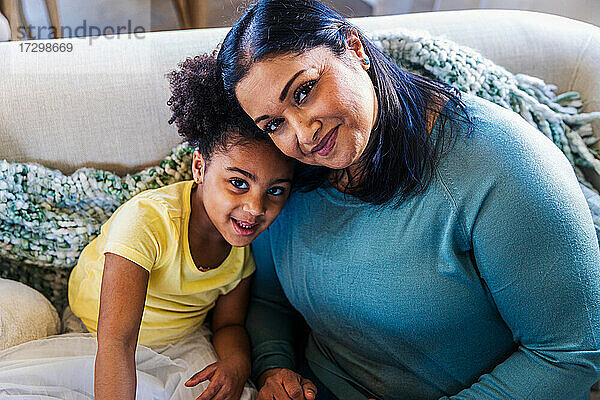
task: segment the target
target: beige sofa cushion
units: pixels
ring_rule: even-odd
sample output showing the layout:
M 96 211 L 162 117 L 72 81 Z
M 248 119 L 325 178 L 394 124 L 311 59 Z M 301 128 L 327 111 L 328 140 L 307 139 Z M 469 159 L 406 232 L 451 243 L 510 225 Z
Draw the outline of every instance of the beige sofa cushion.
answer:
M 35 290 L 19 282 L 0 278 L 0 351 L 5 349 L 29 341 L 57 334 L 60 332 L 60 322 L 57 311 L 45 297 Z

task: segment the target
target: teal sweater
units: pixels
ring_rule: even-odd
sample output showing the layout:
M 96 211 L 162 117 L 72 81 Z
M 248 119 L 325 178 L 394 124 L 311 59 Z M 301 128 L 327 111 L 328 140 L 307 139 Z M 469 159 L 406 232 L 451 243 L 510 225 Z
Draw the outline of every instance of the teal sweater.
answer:
M 400 208 L 374 207 L 327 186 L 307 193 L 294 193 L 276 222 L 252 244 L 258 267 L 247 324 L 253 345 L 253 376 L 271 367 L 295 368 L 293 309 L 300 313 L 311 329 L 304 354 L 316 375 L 341 400 L 372 398 L 384 399 L 585 399 L 600 372 L 600 253 L 591 216 L 571 166 L 561 152 L 548 139 L 515 114 L 483 100 L 467 95 L 464 99 L 474 124 L 470 136 L 465 126 L 455 127 L 456 140 L 441 160 L 436 175 L 425 192 L 406 201 Z M 431 135 L 439 135 L 440 126 L 437 122 Z

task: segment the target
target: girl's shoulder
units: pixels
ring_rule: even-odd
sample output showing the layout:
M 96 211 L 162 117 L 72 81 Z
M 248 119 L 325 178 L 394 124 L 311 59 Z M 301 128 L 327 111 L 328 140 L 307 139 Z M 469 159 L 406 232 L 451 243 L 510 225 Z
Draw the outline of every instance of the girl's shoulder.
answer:
M 191 191 L 193 187 L 194 181 L 184 181 L 164 186 L 160 188 L 147 190 L 139 193 L 122 205 L 123 209 L 136 210 L 145 210 L 148 215 L 154 214 L 163 216 L 167 218 L 180 218 L 190 213 L 191 209 L 190 201 Z

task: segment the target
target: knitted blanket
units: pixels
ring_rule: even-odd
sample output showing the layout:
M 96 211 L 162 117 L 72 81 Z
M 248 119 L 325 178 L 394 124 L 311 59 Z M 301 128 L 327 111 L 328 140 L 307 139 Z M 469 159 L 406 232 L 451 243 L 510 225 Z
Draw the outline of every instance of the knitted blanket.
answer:
M 20 280 L 45 294 L 60 311 L 66 304 L 67 278 L 81 251 L 98 233 L 101 226 L 118 206 L 141 191 L 159 187 L 191 178 L 190 168 L 192 149 L 185 143 L 176 147 L 156 166 L 122 177 L 108 171 L 88 168 L 82 168 L 69 175 L 32 163 L 0 162 L 0 276 Z M 462 91 L 477 95 L 518 113 L 552 140 L 564 153 L 571 162 L 581 182 L 591 188 L 578 167 L 586 167 L 591 174 L 600 174 L 600 162 L 592 146 L 599 139 L 592 136 L 591 120 L 600 120 L 600 113 L 580 113 L 581 99 L 577 93 L 572 92 L 556 95 L 556 87 L 545 83 L 540 79 L 524 75 L 514 75 L 476 52 L 445 39 L 432 37 L 425 33 L 407 32 L 372 35 L 372 40 L 400 65 L 409 70 L 455 86 Z M 600 216 L 596 216 L 595 223 L 600 230 Z

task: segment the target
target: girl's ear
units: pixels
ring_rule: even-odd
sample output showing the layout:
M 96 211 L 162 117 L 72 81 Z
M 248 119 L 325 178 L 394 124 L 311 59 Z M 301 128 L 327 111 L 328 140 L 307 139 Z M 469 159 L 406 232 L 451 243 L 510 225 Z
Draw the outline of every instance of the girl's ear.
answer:
M 357 31 L 355 29 L 351 29 L 346 38 L 346 48 L 350 55 L 360 63 L 363 69 L 367 70 L 370 66 L 370 62 L 369 58 L 366 53 L 365 49 L 361 41 Z
M 192 167 L 192 172 L 194 181 L 198 184 L 202 184 L 203 179 L 205 171 L 206 164 L 204 159 L 198 149 L 196 149 L 193 154 Z

